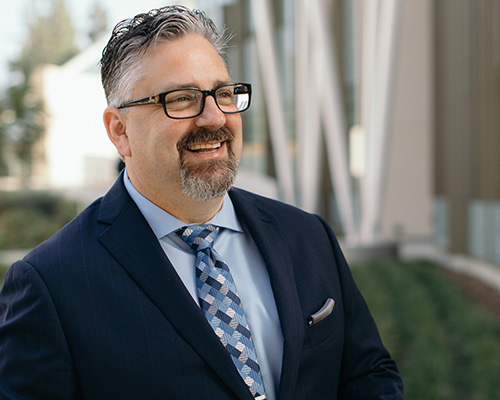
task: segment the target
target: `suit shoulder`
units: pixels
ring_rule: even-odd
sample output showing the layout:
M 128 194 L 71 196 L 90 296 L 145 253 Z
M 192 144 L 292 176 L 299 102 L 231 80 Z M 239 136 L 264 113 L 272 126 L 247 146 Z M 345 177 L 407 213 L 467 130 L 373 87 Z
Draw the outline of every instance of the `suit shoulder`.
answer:
M 270 198 L 263 196 L 238 188 L 233 188 L 230 192 L 231 198 L 239 203 L 248 202 L 252 204 L 256 207 L 264 211 L 273 213 L 274 215 L 288 219 L 294 218 L 295 219 L 311 221 L 324 221 L 321 217 L 315 214 L 310 213 L 301 209 L 296 206 L 289 204 L 279 200 Z

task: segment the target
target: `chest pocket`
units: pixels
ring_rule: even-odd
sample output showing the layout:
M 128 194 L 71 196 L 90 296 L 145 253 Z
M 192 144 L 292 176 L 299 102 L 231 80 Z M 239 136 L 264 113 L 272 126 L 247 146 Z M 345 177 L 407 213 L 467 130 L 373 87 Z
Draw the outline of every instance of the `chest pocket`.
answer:
M 338 332 L 341 322 L 340 313 L 338 307 L 333 299 L 329 298 L 320 310 L 310 316 L 308 320 L 308 324 L 307 333 L 309 338 L 310 346 L 313 348 L 318 346 Z

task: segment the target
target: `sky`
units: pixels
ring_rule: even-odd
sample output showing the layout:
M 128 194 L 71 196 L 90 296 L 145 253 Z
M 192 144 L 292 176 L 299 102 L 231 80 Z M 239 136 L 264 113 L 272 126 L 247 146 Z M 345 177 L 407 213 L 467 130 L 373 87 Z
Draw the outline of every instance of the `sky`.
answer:
M 0 26 L 0 85 L 3 86 L 8 83 L 8 61 L 14 58 L 19 54 L 27 29 L 26 24 L 29 13 L 29 7 L 36 6 L 42 7 L 46 4 L 48 4 L 48 0 L 0 0 L 0 13 L 3 17 Z M 171 2 L 165 0 L 65 0 L 70 11 L 72 19 L 81 36 L 88 31 L 89 14 L 92 7 L 97 1 L 108 11 L 108 22 L 110 30 L 117 23 L 123 19 L 132 17 L 137 14 L 143 12 L 169 4 L 176 4 L 181 3 L 189 5 L 195 1 L 183 1 Z

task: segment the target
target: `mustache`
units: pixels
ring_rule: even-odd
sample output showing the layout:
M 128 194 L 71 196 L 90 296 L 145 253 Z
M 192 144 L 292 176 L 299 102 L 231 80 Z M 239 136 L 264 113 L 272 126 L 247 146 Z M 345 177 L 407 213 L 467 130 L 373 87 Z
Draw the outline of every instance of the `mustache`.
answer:
M 224 141 L 233 142 L 234 136 L 230 130 L 225 127 L 223 127 L 216 130 L 212 130 L 204 128 L 199 129 L 188 132 L 183 138 L 181 138 L 177 144 L 177 149 L 180 151 L 187 146 L 193 144 L 203 143 L 213 141 L 218 141 L 222 142 Z

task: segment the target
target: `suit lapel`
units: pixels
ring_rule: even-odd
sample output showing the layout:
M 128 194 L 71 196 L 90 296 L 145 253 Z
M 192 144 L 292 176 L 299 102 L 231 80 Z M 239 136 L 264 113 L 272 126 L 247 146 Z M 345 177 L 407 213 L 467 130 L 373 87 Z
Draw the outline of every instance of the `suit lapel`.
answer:
M 284 340 L 284 350 L 279 392 L 279 399 L 292 399 L 298 374 L 305 327 L 301 317 L 302 313 L 300 305 L 290 256 L 287 250 L 288 246 L 284 239 L 283 233 L 274 215 L 265 209 L 258 206 L 257 198 L 245 192 L 232 188 L 230 195 L 239 219 L 244 225 L 255 242 L 267 266 L 279 316 Z
M 227 352 L 209 325 L 199 307 L 193 300 L 164 253 L 157 239 L 139 210 L 127 194 L 122 181 L 121 176 L 115 185 L 103 199 L 100 212 L 99 219 L 105 226 L 99 238 L 101 242 L 111 254 L 123 267 L 142 290 L 167 318 L 178 332 L 216 372 L 241 399 L 252 399 L 251 394 L 235 368 Z

